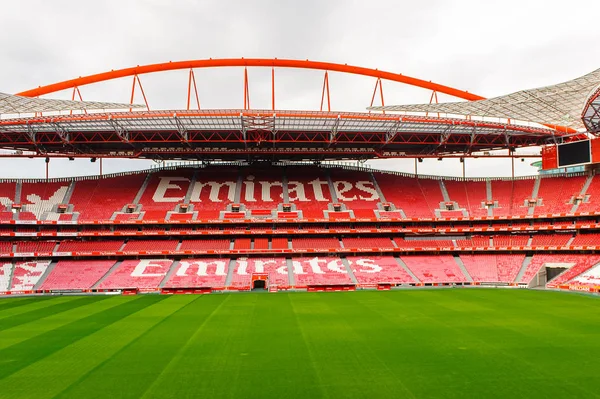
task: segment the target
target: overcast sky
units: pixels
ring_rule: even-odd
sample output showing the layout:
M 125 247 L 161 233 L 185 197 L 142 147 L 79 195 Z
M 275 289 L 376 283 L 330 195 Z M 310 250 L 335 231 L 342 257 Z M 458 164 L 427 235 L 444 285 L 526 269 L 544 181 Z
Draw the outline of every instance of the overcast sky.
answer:
M 407 1 L 278 0 L 238 1 L 148 0 L 144 1 L 112 0 L 97 2 L 62 0 L 29 0 L 25 1 L 2 1 L 0 24 L 4 33 L 0 66 L 0 91 L 12 93 L 71 78 L 136 65 L 189 59 L 246 57 L 307 59 L 351 64 L 401 73 L 455 87 L 488 97 L 569 80 L 600 67 L 598 19 L 600 8 L 599 0 Z M 277 109 L 319 109 L 322 72 L 278 69 L 276 73 Z M 232 68 L 196 71 L 202 108 L 242 108 L 242 69 Z M 174 109 L 186 107 L 187 71 L 141 76 L 151 109 Z M 363 111 L 370 103 L 374 79 L 331 73 L 332 109 L 347 111 Z M 132 80 L 128 79 L 81 87 L 84 100 L 128 102 Z M 270 108 L 270 69 L 249 69 L 251 108 Z M 2 160 L 0 164 L 0 177 L 27 177 L 44 176 L 44 160 Z M 430 92 L 384 81 L 386 104 L 428 102 Z M 510 161 L 474 160 L 467 163 L 467 174 L 473 176 L 510 175 Z M 51 160 L 50 176 L 63 176 L 97 173 L 98 163 Z M 419 173 L 458 175 L 463 171 L 457 160 L 423 162 Z M 148 167 L 149 161 L 105 160 L 105 173 Z M 409 172 L 414 170 L 413 160 L 386 160 L 373 164 Z M 516 163 L 517 174 L 533 174 L 529 162 Z M 53 98 L 70 98 L 71 92 L 53 94 Z M 446 102 L 452 98 L 440 96 Z

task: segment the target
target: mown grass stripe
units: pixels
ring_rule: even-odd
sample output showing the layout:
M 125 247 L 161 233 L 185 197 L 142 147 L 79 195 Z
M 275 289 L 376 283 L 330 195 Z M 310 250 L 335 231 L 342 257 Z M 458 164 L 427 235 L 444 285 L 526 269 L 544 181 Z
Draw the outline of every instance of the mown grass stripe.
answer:
M 186 344 L 216 307 L 227 297 L 215 296 L 210 298 L 206 296 L 199 296 L 173 313 L 135 340 L 126 345 L 113 356 L 109 358 L 87 373 L 60 394 L 56 398 L 80 398 L 90 392 L 97 392 L 106 397 L 122 397 L 139 398 L 150 387 L 165 368 Z M 139 356 L 143 352 L 144 362 L 139 362 Z M 127 393 L 122 392 L 121 387 L 127 385 Z M 111 384 L 106 384 L 107 380 L 111 380 Z M 120 370 L 119 374 L 114 372 Z
M 113 308 L 76 320 L 69 324 L 47 332 L 36 337 L 4 349 L 0 351 L 0 385 L 3 385 L 2 379 L 42 359 L 83 338 L 140 310 L 157 302 L 163 301 L 166 297 L 158 296 L 144 296 L 129 300 Z M 84 297 L 78 299 L 93 300 L 95 297 Z
M 153 296 L 134 299 L 129 305 L 136 305 L 137 310 L 128 314 L 76 341 L 0 381 L 0 385 L 4 390 L 6 399 L 33 397 L 37 399 L 53 398 L 60 394 L 99 366 L 136 341 L 154 327 L 160 324 L 171 315 L 197 298 L 193 296 L 162 297 Z M 138 367 L 143 368 L 144 352 L 134 354 L 129 365 L 131 372 Z M 134 381 L 138 376 L 134 373 L 129 381 L 123 381 L 123 385 L 119 386 L 120 393 L 113 396 L 116 398 L 126 396 L 129 383 Z M 107 397 L 101 390 L 87 391 L 83 397 Z M 128 371 L 120 367 L 112 370 L 113 375 Z M 110 374 L 104 382 L 105 386 L 113 385 Z M 121 298 L 112 298 L 113 301 Z
M 69 302 L 77 299 L 79 297 L 73 296 L 65 296 L 63 297 L 39 297 L 20 306 L 12 307 L 6 309 L 0 312 L 0 325 L 8 319 L 21 314 L 55 305 L 58 303 Z
M 102 301 L 88 301 L 84 305 L 73 308 L 57 314 L 52 314 L 42 320 L 34 320 L 5 330 L 0 332 L 0 350 L 38 336 L 47 332 L 64 326 L 71 323 L 75 320 L 83 318 L 119 305 L 119 302 L 114 300 L 106 300 Z
M 107 298 L 98 296 L 89 298 L 83 297 L 78 297 L 69 301 L 56 303 L 44 308 L 34 310 L 11 317 L 0 321 L 0 332 L 13 327 L 28 323 L 32 321 L 40 320 L 50 316 L 58 314 L 82 306 L 91 302 L 98 302 L 106 299 Z
M 0 296 L 0 313 L 4 310 L 25 305 L 29 303 L 38 301 L 42 298 L 46 300 L 52 299 L 50 296 L 44 297 L 36 297 L 31 296 L 27 297 L 4 297 Z

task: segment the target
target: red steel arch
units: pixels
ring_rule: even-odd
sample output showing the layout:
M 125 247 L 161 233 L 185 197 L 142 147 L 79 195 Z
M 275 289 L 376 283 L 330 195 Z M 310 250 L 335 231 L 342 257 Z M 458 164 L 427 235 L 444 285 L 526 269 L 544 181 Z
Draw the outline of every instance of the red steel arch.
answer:
M 228 59 L 209 59 L 181 61 L 146 65 L 110 71 L 64 81 L 16 93 L 21 96 L 35 97 L 85 85 L 114 79 L 156 72 L 200 68 L 227 67 L 272 67 L 309 69 L 340 72 L 372 77 L 398 82 L 431 90 L 471 101 L 485 99 L 485 98 L 472 93 L 436 83 L 396 73 L 374 69 L 343 64 L 307 60 L 250 58 Z

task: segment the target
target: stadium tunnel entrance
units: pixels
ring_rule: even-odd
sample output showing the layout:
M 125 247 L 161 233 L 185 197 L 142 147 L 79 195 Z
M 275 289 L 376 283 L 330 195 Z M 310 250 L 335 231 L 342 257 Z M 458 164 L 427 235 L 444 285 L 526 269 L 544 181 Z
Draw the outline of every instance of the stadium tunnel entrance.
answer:
M 258 290 L 266 290 L 268 286 L 268 274 L 257 273 L 253 273 L 255 274 L 252 274 L 252 289 L 253 291 Z

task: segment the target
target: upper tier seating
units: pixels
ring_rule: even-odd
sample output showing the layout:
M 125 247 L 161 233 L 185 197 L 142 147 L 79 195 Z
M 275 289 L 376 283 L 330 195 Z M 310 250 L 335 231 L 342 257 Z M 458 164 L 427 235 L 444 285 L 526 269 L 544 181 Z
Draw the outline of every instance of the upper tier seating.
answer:
M 543 178 L 541 179 L 538 197 L 542 199 L 542 205 L 535 206 L 534 214 L 569 213 L 574 205 L 568 202 L 572 199 L 570 198 L 578 196 L 587 178 L 584 176 L 578 176 L 576 177 L 569 177 Z
M 486 208 L 481 205 L 487 201 L 486 182 L 475 181 L 471 182 L 448 180 L 445 184 L 450 200 L 458 203 L 459 207 L 466 209 L 468 212 L 470 217 L 486 217 L 488 213 Z
M 69 187 L 69 182 L 45 182 L 43 183 L 40 182 L 36 183 L 22 183 L 21 200 L 22 207 L 19 216 L 19 220 L 42 220 L 45 215 L 49 212 L 55 211 L 57 205 L 62 204 Z
M 591 183 L 586 192 L 586 196 L 588 197 L 588 202 L 582 203 L 577 207 L 577 212 L 598 212 L 600 209 L 600 178 L 597 174 L 593 178 Z
M 59 261 L 52 271 L 43 282 L 40 289 L 45 290 L 80 290 L 89 289 L 106 274 L 115 263 L 113 260 L 79 260 L 77 261 Z
M 373 210 L 377 209 L 377 205 L 381 200 L 377 191 L 371 179 L 370 174 L 363 172 L 348 171 L 333 169 L 330 174 L 331 179 L 338 203 L 342 203 L 346 205 L 347 209 L 353 210 L 356 217 L 364 217 L 375 218 Z
M 109 220 L 114 212 L 121 212 L 124 206 L 132 203 L 137 193 L 141 187 L 146 177 L 144 174 L 134 174 L 127 176 L 113 177 L 104 179 L 79 181 L 75 182 L 75 187 L 73 193 L 69 202 L 74 205 L 74 212 L 79 212 L 79 221 L 102 220 Z
M 534 255 L 533 261 L 538 257 L 537 263 L 540 264 L 540 268 L 547 265 L 558 267 L 568 267 L 570 268 L 547 283 L 547 287 L 552 288 L 556 288 L 588 270 L 589 269 L 600 262 L 600 255 L 592 254 L 538 254 L 540 255 Z M 532 277 L 538 272 L 536 271 L 531 273 Z
M 292 260 L 295 283 L 295 287 L 301 287 L 327 285 L 346 285 L 353 284 L 351 277 L 349 275 L 345 266 L 340 258 L 328 257 L 317 257 L 306 258 L 293 258 Z
M 403 267 L 399 265 L 393 257 L 389 256 L 363 256 L 359 257 L 347 257 L 351 269 L 357 280 L 360 285 L 368 285 L 385 283 L 390 284 L 417 283 L 404 269 Z
M 165 288 L 224 288 L 230 262 L 229 259 L 204 258 L 202 259 L 185 259 L 180 261 L 175 270 L 168 280 L 164 285 Z
M 435 217 L 434 211 L 430 208 L 428 203 L 419 184 L 419 179 L 407 177 L 385 174 L 376 174 L 376 180 L 387 202 L 392 203 L 399 209 L 403 210 L 405 214 L 408 218 L 430 218 Z M 439 184 L 436 180 L 435 184 Z
M 252 288 L 252 274 L 256 273 L 261 274 L 268 274 L 268 280 L 269 286 L 289 287 L 287 263 L 285 258 L 239 258 L 236 262 L 234 270 L 232 272 L 232 278 L 229 289 L 248 290 Z
M 493 200 L 498 201 L 499 208 L 493 208 L 493 216 L 523 215 L 527 215 L 528 211 L 528 207 L 525 205 L 526 201 L 531 198 L 535 181 L 534 179 L 523 179 L 525 180 L 511 181 L 491 181 Z
M 16 262 L 13 272 L 11 287 L 11 291 L 25 291 L 32 290 L 46 271 L 51 261 L 41 260 L 34 260 L 36 261 Z
M 152 289 L 157 288 L 168 272 L 173 262 L 172 260 L 158 259 L 143 259 L 141 260 L 125 260 L 104 279 L 98 286 L 99 289 L 122 289 L 129 288 Z
M 174 211 L 176 205 L 183 203 L 193 177 L 193 171 L 189 169 L 180 169 L 176 170 L 169 170 L 151 174 L 148 184 L 144 191 L 139 202 L 142 206 L 142 211 L 146 212 L 143 218 L 147 220 L 164 219 L 167 211 Z
M 248 210 L 272 210 L 277 208 L 278 204 L 283 203 L 283 170 L 276 168 L 258 169 L 260 168 L 245 168 L 242 173 L 242 182 L 240 202 L 244 204 Z
M 466 278 L 451 255 L 439 255 L 435 256 L 423 255 L 415 255 L 413 256 L 401 256 L 401 258 L 412 272 L 421 282 L 428 283 L 440 283 L 467 282 Z
M 327 205 L 332 202 L 331 196 L 328 184 L 328 180 L 323 170 L 309 167 L 310 168 L 286 168 L 286 174 L 288 181 L 288 191 L 290 204 L 296 204 L 296 209 L 303 212 L 304 218 L 324 218 L 324 213 L 323 211 L 327 209 Z
M 83 221 L 116 219 L 114 220 L 160 220 L 188 198 L 200 220 L 217 219 L 235 199 L 236 190 L 240 193 L 239 203 L 251 211 L 260 211 L 262 216 L 267 216 L 284 201 L 283 186 L 284 176 L 288 181 L 289 201 L 307 218 L 324 218 L 324 213 L 334 201 L 334 197 L 358 218 L 373 218 L 380 202 L 388 202 L 395 205 L 394 217 L 400 217 L 402 211 L 410 218 L 462 217 L 464 208 L 471 217 L 486 217 L 488 212 L 482 205 L 487 201 L 486 181 L 443 180 L 451 202 L 458 203 L 458 209 L 448 211 L 443 208 L 444 199 L 439 180 L 375 172 L 371 173 L 333 168 L 329 169 L 309 166 L 288 166 L 284 168 L 232 167 L 165 170 L 146 175 L 142 173 L 123 176 L 76 181 L 23 183 L 20 199 L 23 207 L 17 218 L 21 220 L 74 220 Z M 535 214 L 562 213 L 571 211 L 571 199 L 579 194 L 587 176 L 541 178 L 537 198 L 542 203 L 534 208 Z M 491 180 L 492 200 L 497 202 L 499 207 L 493 208 L 493 216 L 526 216 L 530 208 L 525 204 L 532 197 L 535 179 Z M 16 183 L 0 183 L 0 220 L 9 220 L 13 218 L 10 208 L 15 201 Z M 581 213 L 600 209 L 600 179 L 596 177 L 587 191 L 589 202 L 580 204 L 577 210 Z M 141 213 L 122 213 L 127 205 L 132 205 L 148 177 L 148 182 L 140 198 Z M 73 213 L 55 214 L 56 206 L 65 202 L 73 204 Z M 192 213 L 174 213 L 172 219 L 193 218 Z M 348 212 L 332 213 L 331 218 L 348 217 Z M 74 191 L 69 199 L 65 198 L 71 185 Z M 330 192 L 329 175 L 335 196 Z M 384 198 L 380 198 L 376 186 L 380 188 Z M 242 184 L 237 188 L 239 178 Z
M 9 182 L 5 183 L 0 183 L 0 220 L 5 221 L 9 221 L 13 219 L 13 214 L 10 210 L 11 206 L 15 202 L 16 188 L 16 183 Z

